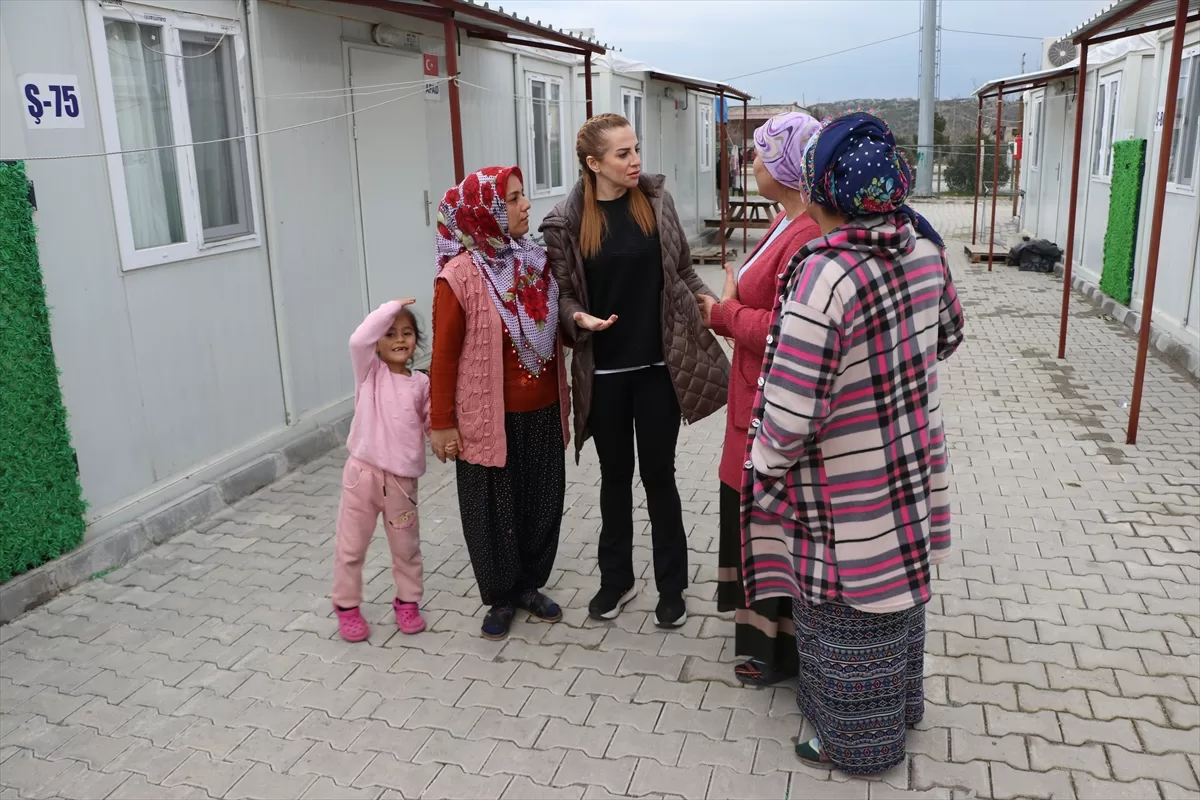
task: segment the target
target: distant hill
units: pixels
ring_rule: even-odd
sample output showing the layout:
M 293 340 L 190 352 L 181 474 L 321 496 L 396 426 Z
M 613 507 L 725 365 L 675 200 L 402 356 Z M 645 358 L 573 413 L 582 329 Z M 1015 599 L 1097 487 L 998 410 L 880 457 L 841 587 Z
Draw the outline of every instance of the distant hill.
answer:
M 917 134 L 918 120 L 918 100 L 914 98 L 877 99 L 855 99 L 815 104 L 809 110 L 818 109 L 822 112 L 819 116 L 836 114 L 848 109 L 862 108 L 871 110 L 885 120 L 899 139 L 907 141 Z M 935 111 L 947 119 L 947 132 L 953 144 L 968 142 L 973 143 L 975 139 L 978 102 L 975 98 L 961 98 L 946 100 L 938 100 Z M 1015 101 L 1005 103 L 1003 118 L 1005 126 L 1015 125 L 1018 117 L 1018 105 Z M 995 104 L 994 100 L 984 105 L 984 129 L 987 133 L 994 128 Z

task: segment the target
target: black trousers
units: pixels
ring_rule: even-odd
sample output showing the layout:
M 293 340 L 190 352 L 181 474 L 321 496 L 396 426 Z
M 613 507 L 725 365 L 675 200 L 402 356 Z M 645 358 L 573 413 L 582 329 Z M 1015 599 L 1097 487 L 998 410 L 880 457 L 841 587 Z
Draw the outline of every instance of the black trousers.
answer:
M 507 458 L 505 467 L 485 467 L 459 459 L 456 463 L 458 498 L 464 537 L 484 605 L 514 604 L 522 591 L 541 589 L 548 581 L 557 552 L 564 506 L 565 480 L 565 456 L 559 403 L 535 411 L 505 414 Z
M 681 593 L 687 586 L 687 539 L 682 520 L 681 503 L 675 480 L 675 453 L 680 425 L 680 409 L 668 369 L 664 365 L 629 372 L 595 375 L 589 424 L 601 466 L 600 500 L 602 523 L 599 545 L 599 562 L 602 586 L 624 589 L 634 586 L 635 578 L 632 560 L 634 448 L 636 442 L 638 461 L 650 518 L 656 587 L 661 595 Z

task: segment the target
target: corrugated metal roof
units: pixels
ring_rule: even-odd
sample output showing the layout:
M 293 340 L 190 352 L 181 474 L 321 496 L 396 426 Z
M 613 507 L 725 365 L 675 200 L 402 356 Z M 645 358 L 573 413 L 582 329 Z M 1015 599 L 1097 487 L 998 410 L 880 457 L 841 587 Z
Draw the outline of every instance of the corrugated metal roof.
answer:
M 1056 79 L 1074 76 L 1078 70 L 1078 59 L 1069 65 L 1003 78 L 995 79 L 986 83 L 973 92 L 974 97 L 986 96 L 995 92 L 1002 84 L 1006 87 L 1005 92 L 1012 91 L 1021 91 L 1033 85 Z
M 534 22 L 527 16 L 523 18 L 512 12 L 505 12 L 502 6 L 493 7 L 487 2 L 476 2 L 476 0 L 459 0 L 464 4 L 479 9 L 505 15 L 513 20 L 535 26 L 548 34 L 554 41 L 570 40 L 575 42 L 596 45 L 607 50 L 616 49 L 605 43 L 601 43 L 594 38 L 586 38 L 578 36 L 565 29 L 543 24 L 541 20 Z
M 702 90 L 715 95 L 723 94 L 740 99 L 751 99 L 751 95 L 726 84 L 680 74 L 651 69 L 648 73 L 652 79 L 656 79 L 666 82 L 675 83 Z
M 1143 0 L 1118 0 L 1108 8 L 1101 12 L 1066 36 L 1077 43 L 1090 35 L 1133 29 L 1146 25 L 1167 21 L 1175 16 L 1176 0 L 1153 0 L 1143 7 L 1120 19 L 1109 29 L 1112 19 L 1127 11 L 1130 7 L 1138 5 Z M 1200 11 L 1200 0 L 1189 0 L 1188 7 L 1189 16 L 1192 12 Z

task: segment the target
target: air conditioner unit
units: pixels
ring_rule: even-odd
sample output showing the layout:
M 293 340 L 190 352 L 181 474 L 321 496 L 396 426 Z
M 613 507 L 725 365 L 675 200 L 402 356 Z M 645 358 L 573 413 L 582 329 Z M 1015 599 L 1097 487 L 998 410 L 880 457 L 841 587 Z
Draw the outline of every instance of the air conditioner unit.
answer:
M 1043 39 L 1043 56 L 1041 69 L 1046 70 L 1066 66 L 1078 60 L 1079 56 L 1079 47 L 1068 38 L 1050 38 Z

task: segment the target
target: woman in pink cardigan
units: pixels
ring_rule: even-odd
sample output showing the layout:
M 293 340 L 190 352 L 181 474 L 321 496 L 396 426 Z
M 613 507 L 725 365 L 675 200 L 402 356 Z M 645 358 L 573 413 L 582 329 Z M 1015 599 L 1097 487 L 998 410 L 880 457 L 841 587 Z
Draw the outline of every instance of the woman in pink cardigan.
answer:
M 767 686 L 796 676 L 798 660 L 789 599 L 771 599 L 747 605 L 741 574 L 740 490 L 751 412 L 773 313 L 778 275 L 801 247 L 822 234 L 817 224 L 806 212 L 807 207 L 799 191 L 803 150 L 820 123 L 808 114 L 793 112 L 775 116 L 754 133 L 757 154 L 753 166 L 759 194 L 782 205 L 784 210 L 739 271 L 727 264 L 725 290 L 719 303 L 708 297 L 699 297 L 705 324 L 718 334 L 734 340 L 734 351 L 728 398 L 727 424 L 720 470 L 720 521 L 718 571 L 718 611 L 735 611 L 735 652 L 746 659 L 735 667 L 735 675 L 743 684 Z

